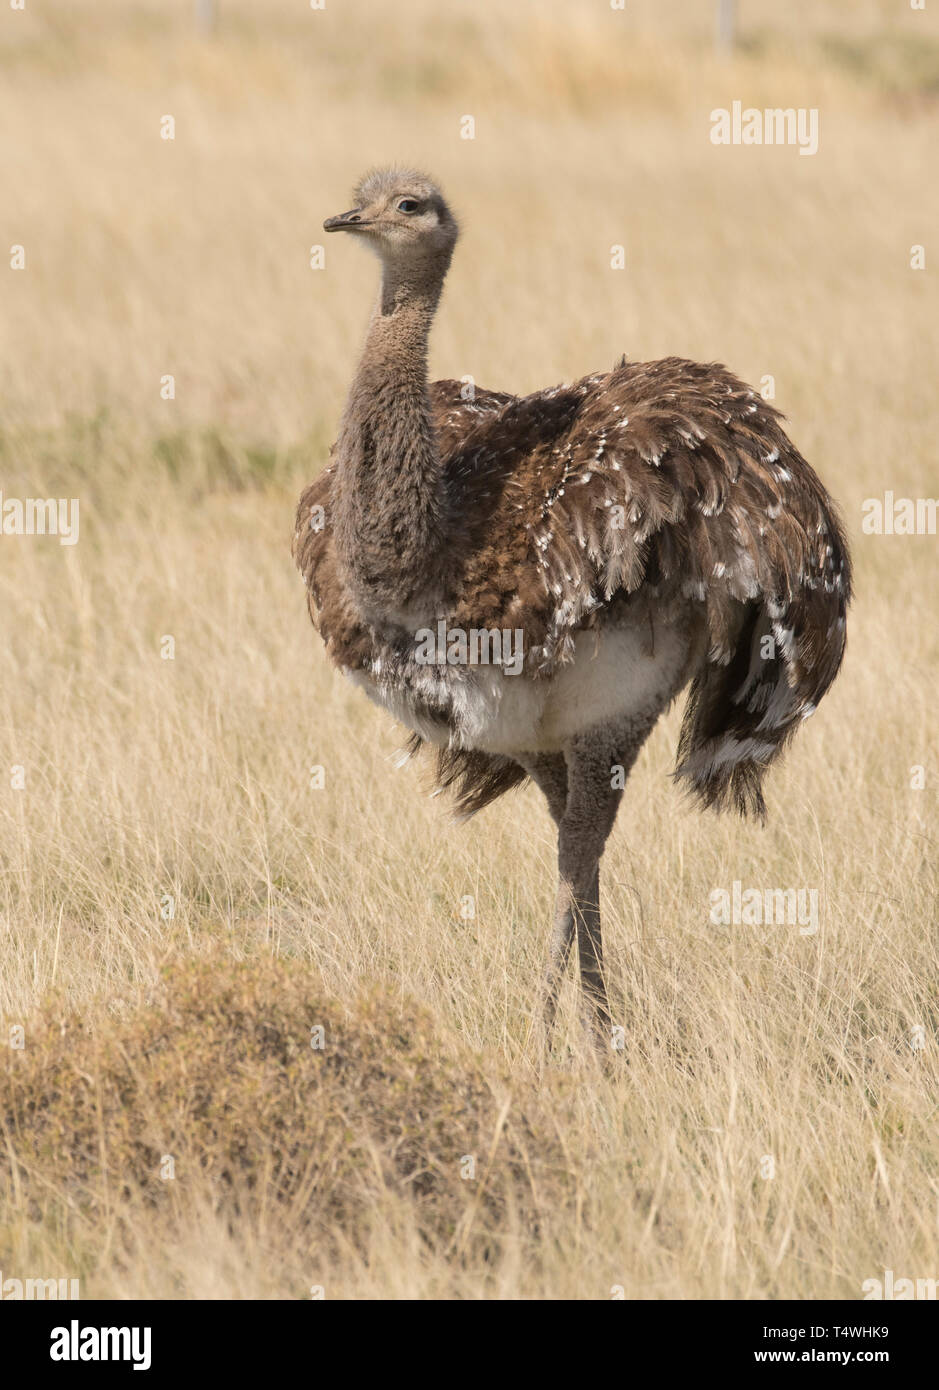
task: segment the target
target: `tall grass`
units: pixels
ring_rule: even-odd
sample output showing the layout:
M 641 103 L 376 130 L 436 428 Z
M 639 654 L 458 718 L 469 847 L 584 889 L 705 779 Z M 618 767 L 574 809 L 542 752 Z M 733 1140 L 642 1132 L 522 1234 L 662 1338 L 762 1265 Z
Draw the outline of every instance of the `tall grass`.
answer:
M 25 246 L 26 270 L 4 270 L 0 349 L 0 486 L 5 497 L 78 497 L 80 543 L 0 535 L 0 1040 L 21 1024 L 26 1047 L 4 1049 L 0 1071 L 0 1266 L 6 1275 L 80 1274 L 85 1296 L 342 1296 L 626 1297 L 853 1297 L 885 1267 L 915 1278 L 939 1273 L 939 964 L 935 835 L 936 538 L 863 535 L 865 497 L 936 494 L 935 181 L 930 181 L 939 45 L 936 16 L 886 5 L 741 5 L 741 48 L 726 62 L 712 55 L 711 6 L 517 4 L 257 6 L 222 0 L 216 36 L 199 40 L 188 4 L 100 2 L 92 12 L 59 3 L 0 18 L 0 247 Z M 324 270 L 310 269 L 310 249 L 364 167 L 398 159 L 430 168 L 451 195 L 464 229 L 433 341 L 432 372 L 521 392 L 631 358 L 673 353 L 724 362 L 755 383 L 771 375 L 794 438 L 842 504 L 859 579 L 844 675 L 770 782 L 767 830 L 690 811 L 669 782 L 679 714 L 667 717 L 640 757 L 603 867 L 607 956 L 624 1049 L 604 1071 L 584 1053 L 573 982 L 565 988 L 556 1065 L 543 1069 L 530 1031 L 553 896 L 553 834 L 533 789 L 455 829 L 414 768 L 393 769 L 396 732 L 325 664 L 288 556 L 296 494 L 325 460 L 375 285 L 371 260 L 330 241 Z M 820 152 L 712 146 L 709 114 L 733 102 L 819 107 Z M 820 930 L 713 925 L 709 894 L 732 884 L 820 891 Z M 308 1046 L 319 1013 L 331 1023 L 322 1055 Z M 923 242 L 928 268 L 910 269 L 910 247 Z

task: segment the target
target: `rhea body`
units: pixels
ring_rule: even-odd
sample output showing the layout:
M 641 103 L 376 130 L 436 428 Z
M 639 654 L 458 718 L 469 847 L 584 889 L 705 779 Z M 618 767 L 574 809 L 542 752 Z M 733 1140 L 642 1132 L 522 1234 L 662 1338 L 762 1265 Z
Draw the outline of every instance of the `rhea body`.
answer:
M 293 549 L 308 589 L 311 614 L 334 663 L 412 732 L 411 751 L 435 745 L 438 785 L 455 791 L 459 809 L 471 814 L 529 777 L 541 788 L 558 832 L 559 885 L 543 1009 L 550 1030 L 561 973 L 576 938 L 583 988 L 601 1034 L 611 1020 L 603 969 L 599 904 L 599 863 L 634 759 L 662 712 L 690 682 L 676 772 L 707 805 L 763 815 L 762 774 L 832 683 L 842 659 L 851 576 L 846 544 L 829 496 L 782 429 L 778 412 L 721 366 L 676 359 L 630 364 L 523 397 L 426 377 L 428 336 L 457 238 L 457 225 L 436 184 L 414 171 L 384 170 L 369 174 L 356 189 L 354 209 L 323 224 L 363 241 L 381 260 L 381 285 L 329 465 L 302 495 Z

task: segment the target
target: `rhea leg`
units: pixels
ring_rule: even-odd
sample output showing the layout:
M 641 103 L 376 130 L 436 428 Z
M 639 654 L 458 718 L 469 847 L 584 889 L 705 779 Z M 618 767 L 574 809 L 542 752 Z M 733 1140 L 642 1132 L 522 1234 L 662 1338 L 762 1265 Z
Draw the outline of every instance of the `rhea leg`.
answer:
M 527 754 L 521 765 L 545 796 L 550 814 L 556 825 L 560 823 L 567 803 L 568 789 L 567 763 L 562 753 Z
M 568 778 L 567 804 L 559 824 L 558 850 L 559 872 L 558 915 L 562 908 L 571 913 L 577 938 L 582 991 L 590 1010 L 598 1041 L 609 1042 L 612 1021 L 604 977 L 599 894 L 599 863 L 621 800 L 623 787 L 640 749 L 655 722 L 654 718 L 597 728 L 573 739 L 565 749 Z
M 556 911 L 550 939 L 548 963 L 545 972 L 542 1008 L 546 1039 L 550 1040 L 556 1010 L 559 987 L 570 954 L 575 932 L 574 914 L 570 901 L 559 892 Z M 559 753 L 531 755 L 522 763 L 526 771 L 545 796 L 550 814 L 556 825 L 560 826 L 566 808 L 568 796 L 568 772 L 564 756 Z
M 575 745 L 569 751 L 569 771 L 570 789 L 568 803 L 559 826 L 558 849 L 559 884 L 557 914 L 569 919 L 577 938 L 582 991 L 598 1034 L 607 1034 L 612 1023 L 604 979 L 599 898 L 599 861 L 615 819 L 622 791 L 612 785 L 611 759 L 593 757 L 596 749 Z

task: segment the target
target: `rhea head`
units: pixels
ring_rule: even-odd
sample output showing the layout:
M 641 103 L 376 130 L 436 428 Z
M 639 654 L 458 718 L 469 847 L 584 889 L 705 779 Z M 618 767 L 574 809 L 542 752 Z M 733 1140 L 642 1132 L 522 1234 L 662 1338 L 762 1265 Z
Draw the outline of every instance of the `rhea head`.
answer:
M 458 235 L 457 224 L 438 188 L 428 177 L 413 170 L 390 168 L 370 172 L 360 181 L 353 194 L 354 207 L 349 211 L 327 219 L 323 225 L 327 232 L 346 231 L 365 241 L 385 262 L 401 268 L 409 263 L 416 267 L 436 263 L 445 271 Z

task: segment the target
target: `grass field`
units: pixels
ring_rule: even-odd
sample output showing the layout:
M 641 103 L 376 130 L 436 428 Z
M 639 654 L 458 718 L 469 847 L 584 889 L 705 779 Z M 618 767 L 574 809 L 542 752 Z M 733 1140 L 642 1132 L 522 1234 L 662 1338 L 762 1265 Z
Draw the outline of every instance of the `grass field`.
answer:
M 0 486 L 4 498 L 78 498 L 79 542 L 0 534 L 0 1261 L 4 1277 L 80 1277 L 83 1297 L 358 1298 L 858 1298 L 868 1277 L 939 1278 L 939 881 L 936 833 L 937 537 L 864 534 L 865 498 L 936 496 L 939 185 L 931 178 L 939 97 L 939 16 L 896 3 L 741 3 L 738 51 L 714 55 L 711 5 L 631 3 L 330 2 L 322 12 L 282 0 L 220 0 L 217 33 L 200 38 L 187 0 L 30 4 L 0 11 Z M 455 827 L 415 766 L 394 770 L 397 731 L 325 662 L 289 554 L 297 493 L 326 460 L 376 284 L 372 260 L 330 240 L 323 270 L 310 268 L 323 217 L 343 210 L 363 169 L 396 160 L 428 168 L 450 195 L 464 229 L 432 343 L 432 373 L 522 392 L 631 359 L 673 354 L 723 362 L 756 385 L 770 376 L 793 438 L 841 504 L 858 579 L 844 673 L 769 782 L 767 828 L 698 814 L 670 783 L 680 710 L 665 719 L 639 758 L 604 864 L 606 957 L 626 1048 L 604 1069 L 584 1049 L 573 980 L 565 986 L 555 1062 L 544 1068 L 531 1030 L 554 896 L 554 835 L 532 788 Z M 733 103 L 819 109 L 819 150 L 712 145 L 710 112 Z M 819 891 L 819 931 L 711 923 L 711 891 L 733 885 Z

